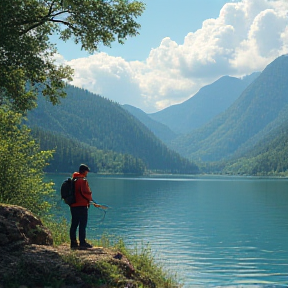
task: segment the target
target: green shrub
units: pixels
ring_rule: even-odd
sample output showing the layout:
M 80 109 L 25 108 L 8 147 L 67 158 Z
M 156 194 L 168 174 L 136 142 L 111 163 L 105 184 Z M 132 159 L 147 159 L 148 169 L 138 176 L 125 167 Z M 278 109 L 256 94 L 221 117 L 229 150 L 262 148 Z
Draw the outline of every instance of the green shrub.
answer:
M 0 166 L 1 174 L 0 197 L 0 202 L 10 204 L 19 205 L 30 210 L 38 216 L 45 215 L 51 206 L 51 201 L 48 201 L 53 192 L 53 183 L 48 183 L 44 182 L 44 174 L 43 170 L 52 156 L 52 151 L 40 151 L 39 145 L 30 134 L 30 130 L 25 125 L 21 125 L 22 115 L 18 113 L 11 111 L 0 105 Z

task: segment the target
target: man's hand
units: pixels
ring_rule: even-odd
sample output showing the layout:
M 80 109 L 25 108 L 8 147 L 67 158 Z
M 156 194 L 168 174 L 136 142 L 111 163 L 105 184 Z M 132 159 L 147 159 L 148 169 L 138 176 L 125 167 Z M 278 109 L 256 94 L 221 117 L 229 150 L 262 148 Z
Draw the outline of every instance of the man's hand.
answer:
M 90 200 L 90 205 L 91 203 L 94 207 L 104 209 L 112 208 L 104 204 L 98 204 L 92 200 L 91 202 Z

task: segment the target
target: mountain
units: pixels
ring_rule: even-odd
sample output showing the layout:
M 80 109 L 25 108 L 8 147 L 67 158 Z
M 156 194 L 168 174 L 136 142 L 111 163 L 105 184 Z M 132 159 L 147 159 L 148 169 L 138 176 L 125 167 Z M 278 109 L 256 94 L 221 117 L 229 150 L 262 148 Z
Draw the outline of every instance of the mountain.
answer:
M 260 141 L 269 133 L 288 120 L 288 98 L 287 94 L 288 88 L 288 56 L 281 56 L 268 65 L 257 79 L 247 87 L 238 99 L 224 112 L 217 116 L 204 126 L 187 135 L 178 137 L 170 146 L 180 153 L 180 154 L 192 159 L 204 161 L 217 161 L 231 157 L 236 153 L 247 150 Z
M 227 109 L 241 94 L 261 73 L 254 73 L 241 79 L 233 77 L 227 76 L 222 77 L 213 83 L 202 88 L 192 97 L 180 104 L 174 105 L 155 113 L 149 114 L 151 118 L 169 127 L 173 131 L 178 134 L 183 133 L 188 133 L 195 129 L 200 127 L 208 122 L 214 117 Z
M 176 138 L 177 134 L 165 125 L 159 122 L 154 120 L 142 110 L 133 106 L 127 104 L 122 106 L 125 109 L 135 117 L 154 133 L 156 137 L 157 137 L 165 143 L 170 141 Z
M 116 103 L 82 89 L 68 85 L 66 89 L 67 97 L 61 101 L 61 105 L 54 106 L 43 97 L 38 97 L 38 107 L 27 114 L 28 121 L 27 124 L 32 127 L 36 126 L 48 131 L 60 133 L 69 139 L 74 139 L 101 150 L 112 151 L 124 154 L 129 154 L 136 158 L 140 158 L 144 163 L 148 169 L 165 171 L 171 173 L 194 173 L 198 171 L 197 166 L 185 159 L 175 152 L 169 149 L 143 124 L 119 105 Z

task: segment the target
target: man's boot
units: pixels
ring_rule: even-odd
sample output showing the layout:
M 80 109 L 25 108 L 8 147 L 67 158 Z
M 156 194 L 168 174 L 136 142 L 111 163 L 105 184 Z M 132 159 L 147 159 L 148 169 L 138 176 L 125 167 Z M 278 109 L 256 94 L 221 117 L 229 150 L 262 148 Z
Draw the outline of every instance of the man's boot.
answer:
M 73 249 L 77 249 L 79 246 L 77 240 L 71 240 L 70 248 Z

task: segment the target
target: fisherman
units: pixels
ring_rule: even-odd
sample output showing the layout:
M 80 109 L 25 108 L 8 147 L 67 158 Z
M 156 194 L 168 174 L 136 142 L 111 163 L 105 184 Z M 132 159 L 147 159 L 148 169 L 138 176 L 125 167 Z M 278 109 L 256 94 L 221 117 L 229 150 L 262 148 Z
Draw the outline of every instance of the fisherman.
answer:
M 75 248 L 83 249 L 92 248 L 93 246 L 86 242 L 86 230 L 88 219 L 88 209 L 92 200 L 92 193 L 89 186 L 88 182 L 86 178 L 88 173 L 90 170 L 88 166 L 84 164 L 80 164 L 78 172 L 74 172 L 72 178 L 77 179 L 75 182 L 75 191 L 76 203 L 70 205 L 71 217 L 72 215 L 70 231 L 71 249 L 77 249 Z M 79 225 L 79 245 L 76 238 L 76 232 Z M 96 204 L 92 204 L 97 207 L 100 206 Z

